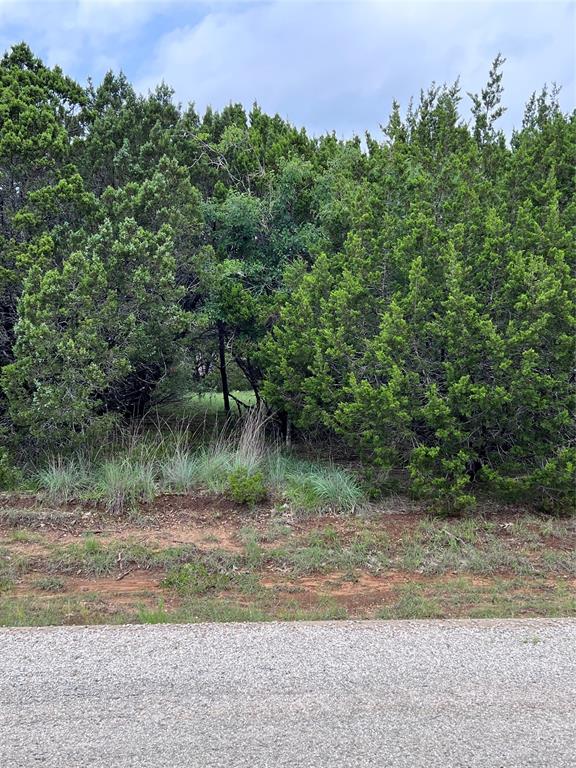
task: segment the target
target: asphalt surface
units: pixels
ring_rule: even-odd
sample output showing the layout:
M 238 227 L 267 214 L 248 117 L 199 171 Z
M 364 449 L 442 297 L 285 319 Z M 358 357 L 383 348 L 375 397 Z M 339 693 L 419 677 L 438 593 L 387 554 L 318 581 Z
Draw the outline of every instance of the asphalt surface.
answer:
M 528 620 L 522 621 L 411 622 L 359 622 L 21 629 L 0 630 L 0 767 L 9 768 L 36 766 L 75 768 L 82 766 L 193 768 L 302 766 L 404 768 L 468 766 L 573 768 L 576 764 L 576 620 Z

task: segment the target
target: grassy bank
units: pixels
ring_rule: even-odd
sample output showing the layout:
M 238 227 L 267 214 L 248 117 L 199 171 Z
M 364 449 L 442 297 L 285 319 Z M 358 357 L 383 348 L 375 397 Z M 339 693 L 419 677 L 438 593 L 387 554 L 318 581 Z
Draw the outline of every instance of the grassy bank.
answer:
M 488 518 L 435 520 L 416 510 L 397 512 L 372 509 L 370 516 L 331 514 L 297 516 L 285 506 L 266 504 L 250 510 L 215 494 L 165 495 L 142 507 L 137 518 L 118 517 L 102 507 L 87 505 L 51 506 L 32 498 L 3 497 L 0 513 L 0 625 L 121 622 L 221 621 L 291 619 L 576 616 L 576 522 L 521 514 L 512 510 L 496 510 Z

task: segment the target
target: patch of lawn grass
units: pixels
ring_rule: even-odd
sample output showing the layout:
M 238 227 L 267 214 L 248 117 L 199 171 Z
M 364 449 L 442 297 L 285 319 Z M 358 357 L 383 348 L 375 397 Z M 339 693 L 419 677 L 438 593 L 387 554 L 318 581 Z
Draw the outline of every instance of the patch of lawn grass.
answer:
M 550 549 L 542 551 L 541 556 L 541 561 L 545 571 L 552 573 L 558 573 L 572 576 L 576 576 L 576 548 L 568 551 Z
M 18 576 L 25 570 L 29 562 L 28 558 L 18 554 L 14 554 L 4 547 L 0 547 L 0 592 L 11 589 Z
M 518 540 L 530 544 L 540 544 L 545 542 L 549 538 L 554 538 L 562 540 L 572 539 L 576 542 L 576 518 L 569 520 L 546 516 L 525 515 L 518 518 L 509 524 L 505 524 L 501 527 L 505 529 L 506 533 Z
M 97 609 L 90 601 L 61 596 L 55 597 L 50 600 L 27 597 L 0 597 L 0 626 L 14 627 L 23 626 L 54 626 L 111 623 L 123 623 L 126 619 L 125 615 L 113 615 Z
M 267 604 L 256 603 L 247 605 L 238 603 L 227 599 L 211 597 L 196 597 L 185 601 L 182 605 L 174 608 L 167 608 L 162 600 L 155 608 L 139 607 L 133 619 L 138 623 L 147 623 L 154 624 L 163 623 L 232 622 L 250 622 L 316 620 L 336 620 L 348 618 L 347 610 L 330 599 L 319 600 L 319 605 L 311 608 L 303 608 L 295 603 L 281 606 L 271 606 Z
M 361 568 L 373 571 L 380 571 L 389 564 L 389 540 L 386 534 L 382 532 L 378 534 L 367 530 L 356 532 L 348 542 L 343 542 L 335 529 L 328 527 L 319 531 L 313 531 L 302 541 L 289 542 L 286 546 L 267 551 L 265 556 L 270 561 L 283 566 L 295 574 L 318 573 L 343 570 L 348 571 Z
M 179 404 L 177 411 L 179 415 L 187 417 L 191 419 L 202 420 L 210 417 L 225 416 L 223 397 L 221 392 L 207 392 L 203 393 L 188 393 Z M 230 393 L 247 405 L 254 406 L 256 403 L 254 392 L 250 390 L 234 390 Z
M 439 574 L 452 572 L 488 575 L 506 571 L 528 576 L 556 573 L 572 575 L 576 574 L 576 538 L 569 525 L 562 521 L 540 519 L 532 517 L 504 525 L 478 518 L 458 520 L 426 520 L 420 523 L 414 532 L 408 533 L 403 537 L 398 554 L 402 568 L 426 574 Z M 550 536 L 574 542 L 575 546 L 567 550 L 552 549 L 545 545 Z
M 173 588 L 180 594 L 194 594 L 198 595 L 205 594 L 212 591 L 220 591 L 226 589 L 230 584 L 232 579 L 231 574 L 210 568 L 207 564 L 200 561 L 185 564 L 170 572 L 162 581 L 162 586 L 166 587 Z
M 319 621 L 344 620 L 349 617 L 348 612 L 345 606 L 340 605 L 334 600 L 329 597 L 325 596 L 318 600 L 318 606 L 304 608 L 295 603 L 279 606 L 274 613 L 274 619 L 282 621 Z
M 576 616 L 576 595 L 567 585 L 560 583 L 551 584 L 541 583 L 527 584 L 524 580 L 515 585 L 505 583 L 495 587 L 479 600 L 476 606 L 470 606 L 468 613 L 469 618 L 505 618 L 528 617 L 571 617 Z
M 385 619 L 425 619 L 438 618 L 443 616 L 444 612 L 437 600 L 422 594 L 416 585 L 411 585 L 402 589 L 398 599 L 393 605 L 385 607 L 378 612 L 378 618 Z
M 51 592 L 57 592 L 65 590 L 65 581 L 59 577 L 53 576 L 46 576 L 37 579 L 32 582 L 32 586 L 36 589 Z
M 82 543 L 69 545 L 56 549 L 49 557 L 45 566 L 54 573 L 76 573 L 88 576 L 105 576 L 118 571 L 132 567 L 146 569 L 165 568 L 196 559 L 199 551 L 193 545 L 158 549 L 139 543 L 127 541 L 120 541 L 104 544 L 94 537 L 87 537 Z
M 256 606 L 244 606 L 225 599 L 203 597 L 187 600 L 183 605 L 168 610 L 161 601 L 156 608 L 140 607 L 134 617 L 135 623 L 150 624 L 173 623 L 224 622 L 257 622 L 268 621 L 274 619 L 267 612 Z
M 404 536 L 401 546 L 400 556 L 402 565 L 405 569 L 427 574 L 439 574 L 449 572 L 469 572 L 477 574 L 490 574 L 505 570 L 510 570 L 522 574 L 536 573 L 536 566 L 525 552 L 511 548 L 505 541 L 498 537 L 495 524 L 477 519 L 471 518 L 459 521 L 427 520 L 419 524 L 414 532 Z
M 38 534 L 28 530 L 24 529 L 18 529 L 8 532 L 8 538 L 10 542 L 17 543 L 31 543 L 39 541 L 42 537 Z
M 197 558 L 193 561 L 185 563 L 170 570 L 162 583 L 163 587 L 175 589 L 180 596 L 191 595 L 202 595 L 212 592 L 220 592 L 226 590 L 236 590 L 244 594 L 256 594 L 264 591 L 260 585 L 257 570 L 247 558 L 217 550 L 209 552 L 198 553 Z
M 576 596 L 565 583 L 551 583 L 541 579 L 497 579 L 480 585 L 466 576 L 455 579 L 433 583 L 414 583 L 398 588 L 395 600 L 381 609 L 377 614 L 379 618 L 393 619 L 444 618 L 503 618 L 526 617 L 565 617 L 576 616 Z

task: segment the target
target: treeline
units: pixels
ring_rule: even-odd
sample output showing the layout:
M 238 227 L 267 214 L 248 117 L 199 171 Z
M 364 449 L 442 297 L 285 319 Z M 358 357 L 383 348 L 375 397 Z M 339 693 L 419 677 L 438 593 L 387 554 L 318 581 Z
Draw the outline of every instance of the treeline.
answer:
M 485 90 L 471 97 L 471 115 L 463 120 L 459 86 L 429 88 L 403 115 L 396 103 L 381 136 L 341 141 L 333 133 L 315 139 L 276 116 L 234 105 L 199 115 L 192 105 L 182 110 L 164 84 L 143 98 L 122 75 L 108 74 L 99 86 L 82 87 L 57 69 L 49 69 L 22 43 L 5 55 L 0 64 L 0 415 L 3 440 L 13 454 L 54 451 L 103 440 L 118 422 L 140 416 L 182 384 L 200 387 L 216 373 L 225 394 L 230 370 L 243 376 L 258 398 L 301 432 L 337 436 L 362 458 L 376 488 L 404 481 L 414 494 L 430 497 L 448 508 L 470 507 L 480 491 L 567 509 L 574 496 L 574 310 L 576 114 L 562 114 L 555 90 L 531 97 L 520 127 L 508 143 L 496 123 L 502 113 L 501 58 L 496 58 Z

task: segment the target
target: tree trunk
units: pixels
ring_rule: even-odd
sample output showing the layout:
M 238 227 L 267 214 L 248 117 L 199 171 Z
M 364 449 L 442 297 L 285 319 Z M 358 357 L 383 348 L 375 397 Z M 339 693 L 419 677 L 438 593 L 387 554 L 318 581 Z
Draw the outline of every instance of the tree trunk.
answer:
M 225 414 L 230 415 L 230 405 L 229 390 L 227 374 L 225 354 L 225 342 L 224 325 L 222 321 L 218 321 L 218 331 L 219 351 L 220 371 Z

